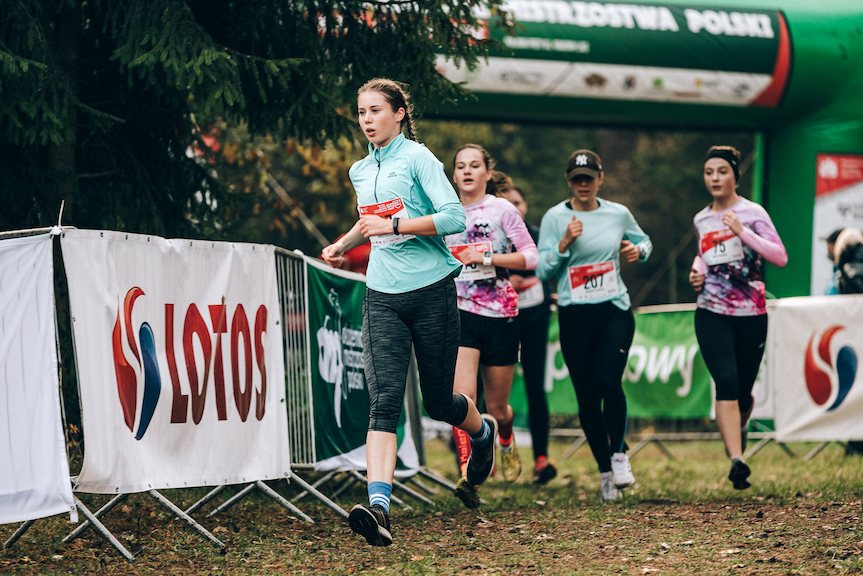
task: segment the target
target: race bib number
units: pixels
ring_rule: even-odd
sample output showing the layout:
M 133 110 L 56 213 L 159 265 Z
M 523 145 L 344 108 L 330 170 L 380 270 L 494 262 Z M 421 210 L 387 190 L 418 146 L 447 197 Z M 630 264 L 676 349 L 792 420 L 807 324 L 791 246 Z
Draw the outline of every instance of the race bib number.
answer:
M 494 265 L 473 264 L 463 265 L 461 273 L 454 279 L 457 281 L 473 281 L 494 278 L 496 274 Z M 471 250 L 481 253 L 487 251 L 492 252 L 492 247 L 489 241 L 474 243 L 449 245 L 450 252 L 460 261 L 459 254 L 466 251 Z
M 542 282 L 536 277 L 532 277 L 525 280 L 525 284 L 531 283 L 518 293 L 518 305 L 520 309 L 524 309 L 540 305 L 544 302 L 545 295 Z
M 616 266 L 613 260 L 603 262 L 569 267 L 571 290 L 571 297 L 574 302 L 583 302 L 616 297 L 618 293 L 618 280 Z
M 703 234 L 700 241 L 701 245 L 702 258 L 708 266 L 723 264 L 744 259 L 744 255 L 742 241 L 729 228 L 725 227 L 708 231 Z
M 401 198 L 395 198 L 395 199 L 370 205 L 360 206 L 359 211 L 360 216 L 375 215 L 385 218 L 390 219 L 394 217 L 403 218 L 408 218 L 407 211 Z M 372 236 L 370 239 L 372 246 L 381 246 L 398 244 L 406 241 L 415 238 L 415 235 L 405 234 L 388 234 L 384 235 Z

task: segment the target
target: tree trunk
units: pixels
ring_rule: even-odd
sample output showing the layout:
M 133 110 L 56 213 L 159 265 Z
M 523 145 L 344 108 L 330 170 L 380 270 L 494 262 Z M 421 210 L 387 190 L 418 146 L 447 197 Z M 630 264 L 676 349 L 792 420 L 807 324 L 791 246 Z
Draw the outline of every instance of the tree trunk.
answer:
M 69 94 L 65 99 L 62 117 L 67 126 L 67 139 L 48 147 L 48 168 L 55 184 L 56 214 L 59 214 L 60 202 L 65 201 L 63 220 L 67 223 L 75 223 L 74 202 L 78 188 L 76 153 L 77 134 L 78 128 L 76 99 L 78 92 L 78 45 L 80 30 L 80 9 L 77 2 L 63 3 L 54 21 L 58 24 L 53 31 L 52 51 L 57 65 L 56 70 L 62 81 L 68 86 Z

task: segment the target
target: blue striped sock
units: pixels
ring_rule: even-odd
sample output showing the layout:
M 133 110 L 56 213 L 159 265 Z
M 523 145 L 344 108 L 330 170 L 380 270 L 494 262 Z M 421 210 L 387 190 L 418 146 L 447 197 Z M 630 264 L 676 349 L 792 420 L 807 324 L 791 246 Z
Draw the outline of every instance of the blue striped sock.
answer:
M 389 512 L 392 489 L 392 484 L 379 481 L 369 482 L 367 489 L 370 505 L 381 505 L 387 512 Z
M 494 439 L 491 436 L 492 429 L 485 420 L 482 420 L 482 427 L 480 431 L 475 434 L 469 434 L 472 446 L 484 447 Z

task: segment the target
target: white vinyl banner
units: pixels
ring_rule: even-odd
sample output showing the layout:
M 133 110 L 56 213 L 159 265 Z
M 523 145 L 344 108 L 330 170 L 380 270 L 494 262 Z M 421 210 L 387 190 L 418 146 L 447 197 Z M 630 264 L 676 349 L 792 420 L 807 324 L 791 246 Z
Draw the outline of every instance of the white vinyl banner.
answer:
M 781 441 L 823 441 L 863 439 L 863 375 L 860 368 L 860 360 L 863 355 L 863 295 L 789 298 L 779 300 L 771 315 L 770 362 L 769 377 L 774 398 L 777 439 Z
M 136 492 L 152 489 L 228 484 L 286 477 L 290 470 L 280 314 L 273 246 L 173 239 L 114 232 L 75 230 L 63 233 L 61 243 L 69 287 L 85 440 L 85 457 L 76 490 L 99 493 Z
M 58 363 L 55 334 L 52 241 L 50 234 L 0 241 L 0 524 L 25 521 L 68 512 L 77 520 L 65 447 L 59 398 Z

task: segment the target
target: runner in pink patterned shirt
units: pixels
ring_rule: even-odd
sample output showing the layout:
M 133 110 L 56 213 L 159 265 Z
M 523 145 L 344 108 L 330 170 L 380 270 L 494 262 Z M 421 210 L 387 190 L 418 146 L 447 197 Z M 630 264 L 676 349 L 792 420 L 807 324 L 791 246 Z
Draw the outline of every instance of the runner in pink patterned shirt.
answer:
M 768 325 L 763 278 L 763 259 L 781 268 L 787 264 L 787 252 L 769 216 L 763 207 L 738 195 L 740 152 L 731 146 L 713 146 L 708 151 L 704 166 L 704 184 L 714 200 L 694 217 L 694 221 L 698 234 L 698 249 L 689 278 L 694 289 L 699 293 L 695 318 L 695 330 L 701 352 L 716 387 L 716 419 L 731 465 L 728 477 L 735 489 L 748 489 L 751 470 L 744 460 L 746 430 L 753 405 L 752 391 L 764 351 Z
M 493 195 L 492 173 L 493 163 L 487 152 L 480 146 L 468 143 L 456 153 L 453 178 L 466 213 L 467 226 L 464 232 L 448 236 L 446 242 L 452 252 L 465 266 L 456 281 L 461 327 L 454 390 L 477 400 L 477 371 L 482 373 L 487 411 L 498 420 L 502 459 L 501 470 L 505 480 L 513 483 L 520 475 L 521 465 L 512 435 L 513 412 L 509 399 L 519 347 L 519 334 L 516 319 L 518 312 L 518 297 L 509 280 L 507 269 L 523 270 L 536 268 L 538 257 L 537 249 L 517 209 L 506 200 Z M 455 492 L 466 506 L 473 508 L 479 506 L 479 497 L 474 486 L 468 483 L 464 474 L 470 455 L 470 444 L 462 431 L 454 427 L 453 432 L 462 475 Z

